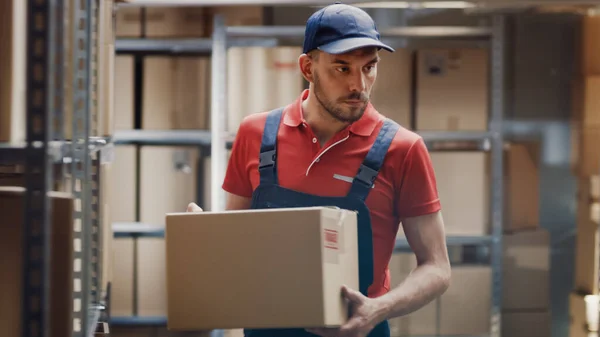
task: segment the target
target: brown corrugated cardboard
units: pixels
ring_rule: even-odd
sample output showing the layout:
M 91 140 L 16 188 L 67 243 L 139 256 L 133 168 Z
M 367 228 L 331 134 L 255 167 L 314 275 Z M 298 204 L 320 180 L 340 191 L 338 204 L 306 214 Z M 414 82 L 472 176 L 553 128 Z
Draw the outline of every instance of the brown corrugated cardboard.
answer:
M 165 238 L 139 238 L 136 246 L 138 259 L 137 272 L 138 276 L 137 281 L 138 315 L 142 316 L 165 317 L 167 314 L 166 277 L 165 279 L 166 265 Z
M 126 7 L 121 6 L 117 7 L 116 16 L 115 32 L 117 37 L 128 37 L 132 38 L 137 37 L 141 37 L 142 33 L 141 15 L 141 11 L 142 11 L 140 7 Z
M 207 100 L 210 95 L 210 78 L 209 73 L 210 63 L 208 58 L 194 57 L 153 57 L 145 57 L 144 63 L 143 104 L 143 128 L 164 130 L 169 129 L 209 129 L 209 105 Z
M 227 105 L 228 109 L 227 122 L 227 131 L 235 132 L 243 118 L 248 115 L 273 109 L 292 103 L 301 94 L 303 86 L 303 79 L 298 67 L 298 58 L 302 50 L 297 47 L 277 47 L 273 48 L 253 47 L 237 47 L 228 49 L 228 96 Z
M 412 84 L 412 66 L 413 60 L 411 51 L 407 49 L 397 49 L 393 54 L 387 53 L 381 55 L 381 60 L 377 66 L 378 76 L 371 94 L 371 101 L 374 106 L 379 112 L 387 117 L 392 119 L 401 125 L 406 128 L 411 129 L 411 111 L 412 93 L 413 89 Z
M 442 205 L 442 211 L 447 235 L 487 235 L 489 231 L 489 200 L 489 175 L 487 154 L 476 152 L 432 152 L 431 157 L 437 180 L 439 195 Z M 460 199 L 456 197 L 456 191 L 461 191 Z
M 145 18 L 145 32 L 147 37 L 157 38 L 166 37 L 200 37 L 205 36 L 205 28 L 207 19 L 204 7 L 197 6 L 193 7 L 159 7 L 147 7 Z
M 582 18 L 582 27 L 581 31 L 582 35 L 581 42 L 581 54 L 582 58 L 581 67 L 582 65 L 581 73 L 599 75 L 600 73 L 600 44 L 599 40 L 600 34 L 600 16 L 596 15 L 584 15 Z
M 0 222 L 0 254 L 2 258 L 0 265 L 0 322 L 3 337 L 21 337 L 21 309 L 22 305 L 21 290 L 23 285 L 22 274 L 22 229 L 24 210 L 24 189 L 17 187 L 1 187 L 0 192 L 0 212 L 2 216 Z M 73 302 L 73 220 L 74 204 L 69 195 L 53 191 L 50 195 L 50 202 L 52 206 L 51 227 L 52 234 L 50 239 L 52 247 L 51 255 L 50 286 L 48 294 L 50 304 L 49 313 L 50 337 L 62 337 L 71 335 L 73 324 L 71 317 Z
M 173 330 L 233 329 L 243 328 L 302 327 L 339 326 L 347 320 L 347 308 L 341 295 L 342 284 L 358 290 L 357 213 L 333 208 L 308 208 L 234 211 L 219 212 L 167 214 L 166 227 L 168 314 L 168 327 Z
M 488 72 L 489 56 L 487 49 L 422 49 L 417 52 L 416 125 L 417 130 L 487 130 L 489 98 Z
M 113 253 L 115 258 L 113 267 L 114 275 L 111 290 L 111 316 L 115 317 L 122 316 L 132 316 L 134 313 L 134 280 L 133 276 L 134 266 L 134 240 L 131 238 L 115 238 L 113 242 Z
M 513 143 L 506 146 L 505 155 L 505 197 L 504 230 L 510 232 L 533 229 L 539 227 L 539 215 L 540 211 L 539 202 L 539 173 L 538 169 L 539 155 L 539 144 L 533 143 Z
M 436 323 L 437 321 L 437 306 L 438 302 L 437 300 L 430 303 L 424 307 L 408 315 L 389 320 L 391 336 L 395 337 L 408 336 L 417 336 L 419 335 L 432 336 L 436 335 L 437 331 Z M 392 256 L 389 266 L 391 280 L 390 284 L 393 289 L 401 284 L 417 265 L 415 256 L 411 253 L 397 253 Z
M 190 201 L 196 200 L 197 186 L 198 149 L 188 147 L 174 147 L 146 146 L 141 149 L 140 170 L 140 219 L 141 223 L 164 226 L 166 213 L 184 211 Z
M 569 296 L 569 312 L 571 336 L 583 336 L 582 333 L 591 332 L 598 332 L 599 328 L 599 319 L 598 315 L 599 305 L 599 299 L 598 295 L 584 295 L 572 292 Z
M 598 281 L 598 267 L 600 259 L 598 224 L 592 217 L 592 205 L 588 199 L 580 196 L 577 203 L 577 227 L 575 257 L 575 289 L 589 294 L 598 294 L 600 291 Z
M 441 312 L 440 321 L 440 335 L 465 335 L 472 336 L 488 334 L 490 329 L 491 287 L 492 282 L 491 275 L 491 268 L 488 266 L 454 266 L 452 270 L 451 283 L 449 289 L 440 297 L 440 308 Z
M 21 0 L 6 0 L 0 2 L 0 42 L 2 46 L 2 57 L 0 57 L 0 73 L 2 77 L 0 81 L 0 142 L 20 142 L 26 139 L 26 115 L 25 111 L 26 79 L 26 33 L 26 17 L 27 11 L 26 2 Z
M 97 100 L 98 104 L 97 115 L 97 136 L 111 136 L 114 130 L 114 93 L 115 55 L 115 34 L 114 27 L 115 15 L 114 17 L 115 3 L 111 0 L 105 0 L 100 2 L 99 15 L 98 57 L 97 86 Z
M 502 312 L 502 336 L 513 337 L 551 337 L 551 315 L 549 311 L 512 311 L 510 312 Z
M 550 234 L 542 228 L 531 231 L 522 231 L 511 234 L 504 235 L 503 276 L 503 297 L 502 306 L 503 310 L 547 310 L 550 306 L 550 251 L 549 247 L 550 241 Z

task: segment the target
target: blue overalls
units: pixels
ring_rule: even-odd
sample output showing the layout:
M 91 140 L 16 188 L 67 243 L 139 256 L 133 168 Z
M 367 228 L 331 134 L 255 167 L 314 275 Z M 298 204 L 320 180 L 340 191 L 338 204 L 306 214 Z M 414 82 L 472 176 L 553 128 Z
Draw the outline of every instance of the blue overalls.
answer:
M 283 109 L 272 110 L 268 115 L 262 137 L 259 166 L 260 184 L 252 194 L 252 209 L 324 206 L 336 206 L 343 209 L 357 211 L 358 229 L 359 271 L 359 291 L 366 296 L 368 288 L 373 282 L 373 247 L 371 221 L 370 214 L 365 202 L 383 162 L 390 144 L 400 126 L 387 118 L 374 143 L 365 158 L 353 181 L 347 196 L 341 197 L 326 197 L 308 194 L 284 188 L 278 185 L 276 158 L 277 154 L 276 141 Z M 245 337 L 309 337 L 314 335 L 302 329 L 245 329 Z M 367 337 L 390 337 L 390 332 L 388 322 L 384 321 L 373 329 Z

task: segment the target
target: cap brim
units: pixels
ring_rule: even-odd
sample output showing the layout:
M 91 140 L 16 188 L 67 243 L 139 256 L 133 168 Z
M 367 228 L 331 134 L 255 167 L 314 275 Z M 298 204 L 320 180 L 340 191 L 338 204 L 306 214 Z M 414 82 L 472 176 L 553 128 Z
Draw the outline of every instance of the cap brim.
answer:
M 341 40 L 335 41 L 325 45 L 318 47 L 318 49 L 324 52 L 331 54 L 341 54 L 349 52 L 360 48 L 369 47 L 376 47 L 384 49 L 390 52 L 394 52 L 395 50 L 382 42 L 371 38 L 359 37 L 355 38 L 348 38 Z

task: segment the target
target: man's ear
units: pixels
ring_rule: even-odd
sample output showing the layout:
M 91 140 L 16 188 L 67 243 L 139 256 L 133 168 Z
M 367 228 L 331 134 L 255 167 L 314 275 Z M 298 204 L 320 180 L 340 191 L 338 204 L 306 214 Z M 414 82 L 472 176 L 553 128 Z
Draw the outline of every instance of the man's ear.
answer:
M 312 83 L 314 77 L 313 72 L 314 60 L 311 56 L 306 54 L 301 54 L 298 60 L 299 67 L 303 77 L 310 83 Z

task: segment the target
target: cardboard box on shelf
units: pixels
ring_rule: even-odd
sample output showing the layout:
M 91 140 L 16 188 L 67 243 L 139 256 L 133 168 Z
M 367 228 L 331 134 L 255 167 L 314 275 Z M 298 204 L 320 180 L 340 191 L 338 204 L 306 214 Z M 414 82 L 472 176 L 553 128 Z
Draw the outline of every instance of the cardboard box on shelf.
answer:
M 577 225 L 575 263 L 575 289 L 584 293 L 596 295 L 600 293 L 598 281 L 598 267 L 600 259 L 599 238 L 598 227 L 600 223 L 600 204 L 591 202 L 588 198 L 584 197 L 580 194 L 577 206 Z
M 162 7 L 147 7 L 145 18 L 145 32 L 147 37 L 154 38 L 176 37 L 181 38 L 200 37 L 205 36 L 205 28 L 207 19 L 206 9 L 203 7 Z
M 600 43 L 598 40 L 600 36 L 600 15 L 583 15 L 581 22 L 581 32 L 580 55 L 582 58 L 580 64 L 582 66 L 580 73 L 588 75 L 600 75 Z
M 413 52 L 407 49 L 396 49 L 395 53 L 382 53 L 380 61 L 377 66 L 377 70 L 379 75 L 371 93 L 371 101 L 374 107 L 382 114 L 398 123 L 407 129 L 411 129 L 411 113 L 413 86 L 412 83 L 412 76 Z
M 0 41 L 3 51 L 0 60 L 0 73 L 2 77 L 0 81 L 0 142 L 21 142 L 26 140 L 26 114 L 25 110 L 26 96 L 26 38 L 26 26 L 27 2 L 19 0 L 0 1 Z
M 22 228 L 24 220 L 25 188 L 17 187 L 1 187 L 0 192 L 0 212 L 2 216 L 0 222 L 0 254 L 2 258 L 0 265 L 0 306 L 0 321 L 3 337 L 22 337 L 21 316 L 22 299 L 21 294 L 23 285 L 22 274 L 23 259 L 22 252 Z M 52 233 L 50 237 L 52 248 L 50 259 L 51 266 L 50 272 L 50 285 L 48 293 L 50 306 L 48 323 L 50 331 L 49 337 L 62 337 L 71 335 L 73 326 L 71 315 L 73 303 L 73 220 L 74 204 L 73 200 L 68 194 L 57 192 L 50 192 L 50 202 L 53 211 L 50 220 Z
M 114 117 L 114 113 L 115 61 L 115 39 L 116 37 L 114 29 L 115 23 L 115 3 L 111 0 L 105 0 L 100 3 L 99 13 L 98 48 L 97 79 L 97 101 L 98 107 L 97 112 L 97 136 L 111 136 L 114 131 L 115 122 Z
M 298 57 L 301 53 L 301 47 L 276 47 L 272 48 L 254 47 L 235 47 L 228 50 L 228 79 L 227 83 L 228 91 L 227 105 L 228 109 L 227 122 L 227 131 L 232 132 L 236 131 L 243 118 L 250 114 L 267 111 L 293 103 L 303 91 L 303 79 L 297 64 Z
M 358 290 L 358 272 L 357 221 L 355 212 L 327 207 L 311 207 L 307 208 L 166 214 L 166 242 L 168 317 L 168 328 L 174 331 L 216 329 L 309 327 L 339 326 L 347 320 L 347 307 L 341 294 L 342 284 Z M 223 294 L 227 294 L 228 300 L 223 300 Z M 215 273 L 217 265 L 221 271 Z
M 504 158 L 505 158 L 504 178 L 505 184 L 505 197 L 504 228 L 505 232 L 513 232 L 523 230 L 532 230 L 539 227 L 540 202 L 539 179 L 539 166 L 540 148 L 538 143 L 530 142 L 523 142 L 519 143 L 511 143 L 506 146 Z
M 547 310 L 541 310 L 539 311 L 508 311 L 502 312 L 502 336 L 513 337 L 547 337 L 551 336 L 551 313 Z M 577 336 L 569 336 L 573 337 Z
M 489 322 L 491 303 L 491 270 L 489 266 L 466 265 L 454 265 L 452 273 L 450 287 L 442 296 L 416 311 L 408 315 L 390 320 L 391 335 L 395 337 L 448 335 L 466 335 L 470 336 L 483 335 L 489 332 Z M 399 285 L 417 265 L 415 255 L 411 253 L 398 253 L 393 256 L 389 266 L 392 287 Z M 457 310 L 460 306 L 461 310 Z
M 143 112 L 142 125 L 143 129 L 163 130 L 174 129 L 208 129 L 210 125 L 210 100 L 210 59 L 201 57 L 167 57 L 151 56 L 144 59 Z
M 489 231 L 489 175 L 487 154 L 480 152 L 431 152 L 431 158 L 435 172 L 445 225 L 447 235 L 487 235 Z M 460 198 L 455 197 L 460 190 Z
M 472 131 L 477 130 L 482 131 L 488 129 L 489 92 L 488 77 L 489 51 L 482 49 L 422 49 L 417 51 L 416 123 L 417 130 L 449 130 L 454 131 L 465 130 Z
M 550 236 L 547 230 L 539 229 L 529 231 L 522 231 L 504 235 L 503 252 L 503 280 L 502 285 L 503 289 L 502 310 L 521 310 L 533 311 L 538 310 L 548 310 L 550 306 Z

